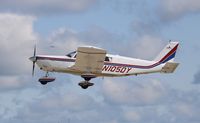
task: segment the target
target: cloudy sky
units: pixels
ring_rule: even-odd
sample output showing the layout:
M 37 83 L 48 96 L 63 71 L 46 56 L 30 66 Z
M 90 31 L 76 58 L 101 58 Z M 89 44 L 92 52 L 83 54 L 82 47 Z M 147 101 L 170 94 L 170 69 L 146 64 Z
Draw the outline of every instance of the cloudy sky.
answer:
M 200 123 L 200 64 L 199 62 L 200 46 L 199 36 L 200 28 L 200 0 L 194 0 L 114 0 L 42 0 L 0 0 L 0 106 L 0 123 L 65 123 L 69 122 L 74 123 L 128 123 Z M 146 59 L 153 59 L 169 40 L 180 41 L 180 47 L 177 53 L 176 61 L 182 63 L 174 74 L 159 74 L 135 76 L 120 78 L 97 78 L 92 80 L 96 85 L 86 90 L 82 90 L 77 84 L 82 80 L 81 77 L 65 74 L 52 73 L 51 75 L 57 77 L 56 81 L 45 86 L 40 85 L 36 80 L 45 74 L 37 68 L 35 77 L 31 76 L 32 63 L 28 59 L 33 53 L 34 44 L 37 44 L 37 54 L 43 54 L 64 55 L 82 45 L 92 45 L 104 48 L 110 53 Z

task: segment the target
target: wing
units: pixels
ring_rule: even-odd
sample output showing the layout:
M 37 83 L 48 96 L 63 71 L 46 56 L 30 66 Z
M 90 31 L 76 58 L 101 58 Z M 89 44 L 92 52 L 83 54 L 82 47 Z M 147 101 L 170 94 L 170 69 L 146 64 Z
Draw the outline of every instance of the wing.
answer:
M 77 51 L 77 54 L 75 64 L 73 67 L 74 70 L 75 68 L 75 70 L 87 73 L 101 73 L 102 71 L 102 67 L 103 67 L 106 54 L 106 50 L 94 47 L 79 47 Z

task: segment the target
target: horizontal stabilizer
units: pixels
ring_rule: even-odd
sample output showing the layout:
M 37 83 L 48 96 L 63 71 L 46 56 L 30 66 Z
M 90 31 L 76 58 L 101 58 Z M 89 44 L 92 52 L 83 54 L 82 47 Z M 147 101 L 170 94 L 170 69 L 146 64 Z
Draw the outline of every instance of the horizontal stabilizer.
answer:
M 161 72 L 166 73 L 173 73 L 177 67 L 178 67 L 179 63 L 171 62 L 167 62 L 162 69 Z

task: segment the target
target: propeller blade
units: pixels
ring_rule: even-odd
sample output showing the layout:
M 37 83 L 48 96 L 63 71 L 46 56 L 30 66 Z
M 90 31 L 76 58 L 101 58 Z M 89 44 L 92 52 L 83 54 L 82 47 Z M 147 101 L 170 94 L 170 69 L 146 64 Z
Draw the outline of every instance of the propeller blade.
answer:
M 33 76 L 34 76 L 35 66 L 35 62 L 33 62 L 32 75 Z
M 33 59 L 34 57 L 33 63 L 32 72 L 32 76 L 34 76 L 35 66 L 36 60 L 37 62 L 36 53 L 36 44 L 34 47 Z
M 34 55 L 33 55 L 35 58 L 36 54 L 36 44 L 34 47 Z

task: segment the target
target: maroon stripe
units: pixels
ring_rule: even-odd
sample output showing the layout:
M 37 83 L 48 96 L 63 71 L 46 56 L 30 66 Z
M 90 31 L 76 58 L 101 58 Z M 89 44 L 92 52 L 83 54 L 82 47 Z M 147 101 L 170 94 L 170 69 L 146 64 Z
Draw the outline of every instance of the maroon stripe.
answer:
M 37 56 L 37 59 L 40 60 L 47 60 L 60 61 L 65 61 L 74 62 L 75 60 L 76 59 L 71 59 L 63 58 L 59 58 L 47 57 L 43 57 Z
M 159 61 L 159 63 L 161 63 L 165 60 L 177 50 L 179 44 L 177 44 L 168 54 Z

